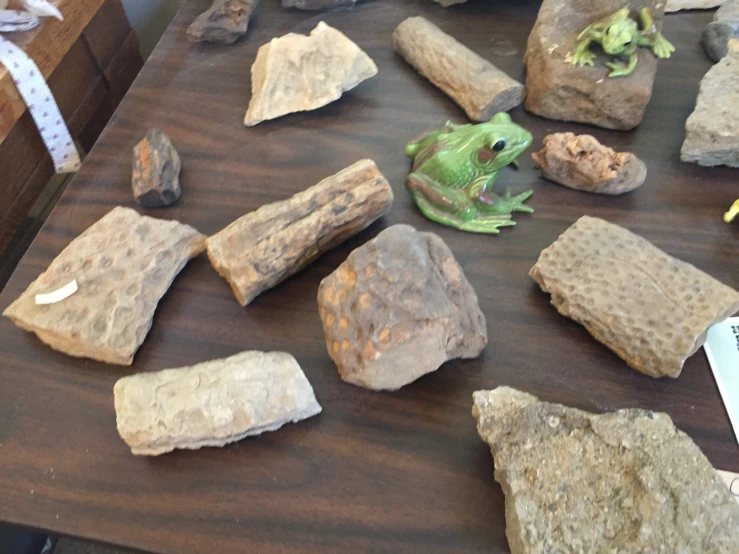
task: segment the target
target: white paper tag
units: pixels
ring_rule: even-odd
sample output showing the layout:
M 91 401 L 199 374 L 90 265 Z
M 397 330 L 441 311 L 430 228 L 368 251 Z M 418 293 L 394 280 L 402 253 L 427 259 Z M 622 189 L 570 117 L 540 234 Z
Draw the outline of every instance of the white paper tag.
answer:
M 57 303 L 67 298 L 77 292 L 78 286 L 76 279 L 75 279 L 63 287 L 49 293 L 35 294 L 35 303 L 38 305 L 52 304 Z
M 739 317 L 733 317 L 715 325 L 708 330 L 707 337 L 704 347 L 706 354 L 738 442 L 739 442 Z
M 737 503 L 739 503 L 739 474 L 734 473 L 720 470 L 717 471 L 721 477 L 726 484 Z

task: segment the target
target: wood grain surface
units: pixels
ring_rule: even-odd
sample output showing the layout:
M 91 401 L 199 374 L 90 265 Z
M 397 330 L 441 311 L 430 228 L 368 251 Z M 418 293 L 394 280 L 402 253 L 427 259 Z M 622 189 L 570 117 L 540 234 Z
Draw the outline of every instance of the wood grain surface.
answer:
M 694 264 L 735 288 L 739 287 L 739 226 L 722 224 L 721 215 L 739 193 L 738 170 L 702 168 L 678 162 L 685 120 L 693 108 L 700 78 L 710 66 L 697 41 L 711 13 L 669 15 L 664 34 L 679 48 L 671 60 L 660 62 L 654 97 L 638 130 L 624 133 L 544 120 L 514 109 L 512 119 L 533 131 L 537 149 L 546 133 L 561 131 L 588 132 L 615 149 L 633 151 L 648 164 L 647 184 L 628 195 L 612 198 L 576 192 L 542 180 L 526 154 L 520 171 L 503 170 L 496 185 L 520 192 L 532 187 L 534 215 L 518 214 L 518 226 L 495 237 L 466 234 L 432 224 L 419 215 L 403 186 L 410 164 L 402 149 L 408 139 L 449 119 L 465 122 L 463 111 L 392 52 L 391 31 L 406 17 L 422 14 L 516 78 L 523 81 L 522 54 L 538 8 L 535 0 L 476 0 L 445 10 L 429 0 L 365 0 L 350 11 L 312 13 L 281 9 L 277 0 L 261 3 L 246 38 L 233 46 L 192 45 L 184 30 L 211 1 L 194 0 L 184 5 L 1 296 L 2 310 L 53 260 L 66 244 L 115 205 L 135 206 L 130 190 L 132 146 L 154 125 L 168 133 L 183 159 L 182 198 L 173 207 L 146 213 L 187 223 L 210 235 L 260 205 L 287 198 L 362 158 L 373 158 L 394 188 L 396 199 L 391 214 L 242 309 L 203 255 L 189 264 L 160 302 L 152 330 L 129 369 L 73 358 L 54 352 L 4 318 L 0 323 L 0 520 L 156 552 L 198 553 L 265 552 L 506 552 L 503 495 L 493 476 L 493 461 L 487 446 L 478 438 L 471 412 L 472 391 L 506 384 L 557 402 L 597 412 L 635 406 L 667 412 L 697 443 L 716 467 L 739 472 L 739 449 L 702 350 L 689 359 L 679 380 L 655 380 L 632 370 L 578 325 L 558 315 L 528 273 L 541 251 L 582 214 L 604 217 L 644 236 L 669 253 Z M 401 222 L 440 234 L 452 249 L 478 294 L 487 319 L 490 343 L 479 359 L 453 362 L 396 393 L 375 393 L 343 383 L 326 352 L 316 302 L 317 285 L 353 250 L 389 225 Z M 194 364 L 249 349 L 286 350 L 296 355 L 325 411 L 314 419 L 219 449 L 175 453 L 152 459 L 133 457 L 116 432 L 112 388 L 117 379 L 126 374 Z M 327 107 L 244 128 L 242 122 L 250 94 L 250 66 L 260 45 L 289 31 L 306 33 L 322 20 L 344 32 L 376 61 L 380 73 Z

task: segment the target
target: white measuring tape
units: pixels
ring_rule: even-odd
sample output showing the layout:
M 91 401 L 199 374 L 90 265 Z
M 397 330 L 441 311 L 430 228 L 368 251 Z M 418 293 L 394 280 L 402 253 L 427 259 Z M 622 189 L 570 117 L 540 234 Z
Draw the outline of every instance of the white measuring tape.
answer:
M 0 35 L 0 61 L 7 69 L 33 118 L 52 159 L 57 173 L 70 173 L 79 170 L 81 163 L 77 149 L 51 92 L 41 72 L 31 58 L 20 48 Z M 3 9 L 0 13 L 0 30 L 26 30 L 34 27 L 39 23 L 36 14 Z M 25 0 L 24 5 L 29 8 L 34 4 L 46 4 L 45 0 Z M 57 9 L 55 16 L 61 17 Z M 49 15 L 44 12 L 39 15 Z

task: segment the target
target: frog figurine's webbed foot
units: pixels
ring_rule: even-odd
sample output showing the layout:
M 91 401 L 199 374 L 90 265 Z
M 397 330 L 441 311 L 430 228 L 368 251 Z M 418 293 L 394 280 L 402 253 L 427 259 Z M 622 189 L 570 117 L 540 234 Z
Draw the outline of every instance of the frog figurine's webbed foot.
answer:
M 728 223 L 732 222 L 739 214 L 739 199 L 730 207 L 729 211 L 724 214 L 724 222 Z
M 658 31 L 651 13 L 648 8 L 643 8 L 640 13 L 641 24 L 643 29 L 638 39 L 638 45 L 641 46 L 651 47 L 654 54 L 659 58 L 665 59 L 670 57 L 676 48 L 666 39 L 662 33 Z

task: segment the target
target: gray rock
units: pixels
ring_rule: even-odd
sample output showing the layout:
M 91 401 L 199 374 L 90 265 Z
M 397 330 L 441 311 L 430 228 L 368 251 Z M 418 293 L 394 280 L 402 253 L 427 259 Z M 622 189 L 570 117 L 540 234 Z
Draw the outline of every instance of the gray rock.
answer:
M 707 72 L 701 82 L 695 109 L 686 122 L 686 137 L 681 150 L 681 161 L 694 162 L 704 166 L 724 165 L 739 168 L 739 40 L 731 40 L 727 55 Z
M 282 0 L 282 6 L 285 8 L 295 8 L 303 10 L 318 10 L 348 7 L 353 7 L 356 3 L 357 0 Z
M 181 189 L 179 181 L 179 175 L 181 168 L 181 160 L 169 137 L 162 131 L 158 129 L 151 129 L 144 138 L 134 147 L 132 189 L 134 197 L 139 204 L 146 208 L 154 208 L 165 207 L 177 201 L 181 195 Z
M 714 8 L 724 3 L 727 0 L 667 0 L 665 12 L 676 12 L 682 10 L 709 9 Z
M 250 17 L 260 0 L 214 0 L 212 6 L 195 19 L 188 29 L 187 33 L 190 40 L 194 42 L 207 42 L 225 44 L 231 44 L 246 34 Z
M 728 20 L 739 19 L 739 0 L 730 0 L 722 5 L 716 12 L 714 18 L 715 21 Z
M 739 38 L 739 16 L 734 20 L 726 19 L 712 22 L 707 25 L 702 34 L 701 43 L 706 54 L 713 62 L 719 62 L 728 52 L 728 48 L 729 40 Z
M 689 437 L 676 428 L 667 414 L 631 409 L 598 415 L 559 405 L 540 401 L 533 396 L 505 386 L 491 391 L 476 391 L 473 396 L 473 411 L 480 437 L 490 445 L 495 464 L 495 476 L 506 496 L 506 533 L 512 554 L 736 554 L 739 550 L 739 507 L 716 471 Z

